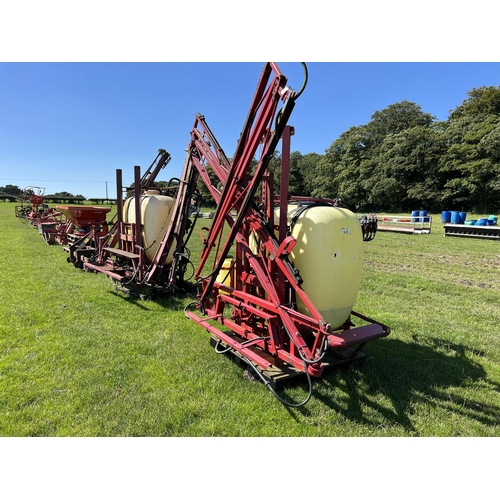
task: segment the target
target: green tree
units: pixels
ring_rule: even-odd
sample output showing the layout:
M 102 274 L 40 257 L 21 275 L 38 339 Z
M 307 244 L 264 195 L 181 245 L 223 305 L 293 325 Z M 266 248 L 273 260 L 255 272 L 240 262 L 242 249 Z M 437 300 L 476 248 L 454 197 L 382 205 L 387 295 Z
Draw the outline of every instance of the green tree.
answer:
M 371 148 L 381 145 L 388 136 L 416 127 L 422 126 L 426 127 L 433 123 L 434 117 L 428 113 L 423 112 L 420 106 L 415 103 L 405 100 L 391 105 L 380 111 L 376 111 L 371 117 L 371 120 L 366 127 L 367 136 L 365 140 L 367 145 Z
M 67 197 L 70 198 L 74 197 L 74 195 L 68 192 L 64 191 L 62 192 L 58 192 L 53 194 L 52 196 L 57 197 L 63 198 Z
M 493 115 L 500 116 L 500 86 L 483 86 L 478 88 L 474 88 L 467 92 L 468 97 L 450 113 L 449 118 L 452 121 L 469 116 L 482 116 Z
M 385 211 L 407 210 L 411 204 L 428 203 L 436 197 L 437 187 L 429 176 L 441 146 L 437 146 L 438 130 L 430 130 L 434 120 L 432 115 L 426 113 L 416 104 L 405 100 L 390 106 L 373 114 L 370 122 L 365 125 L 352 127 L 335 140 L 318 163 L 316 179 L 313 183 L 315 196 L 341 198 L 345 204 L 356 210 Z
M 482 87 L 475 88 L 468 92 L 468 97 L 454 110 L 450 114 L 446 131 L 446 139 L 449 146 L 446 152 L 440 160 L 440 173 L 445 179 L 443 190 L 443 200 L 450 209 L 472 210 L 480 212 L 495 211 L 500 208 L 500 87 Z
M 314 180 L 312 180 L 313 196 L 331 198 L 340 198 L 352 208 L 363 208 L 366 204 L 367 194 L 361 184 L 361 163 L 370 158 L 370 149 L 367 145 L 368 139 L 367 125 L 352 127 L 345 131 L 332 144 L 318 161 L 316 166 Z
M 6 194 L 10 195 L 17 196 L 21 194 L 21 189 L 17 186 L 8 184 L 8 185 L 0 187 L 0 191 Z
M 406 129 L 397 134 L 390 134 L 386 139 L 374 161 L 377 166 L 378 175 L 370 177 L 364 184 L 365 189 L 369 192 L 368 200 L 370 205 L 378 204 L 388 211 L 408 211 L 414 209 L 426 209 L 432 211 L 438 211 L 441 206 L 441 195 L 442 181 L 439 171 L 439 160 L 447 148 L 441 126 L 422 125 Z M 372 188 L 367 187 L 368 181 L 373 183 Z M 381 196 L 385 197 L 384 201 Z
M 317 167 L 322 157 L 323 156 L 317 153 L 309 153 L 302 156 L 300 163 L 300 167 L 302 174 L 302 186 L 303 196 L 312 196 L 314 188 L 315 179 L 317 174 Z

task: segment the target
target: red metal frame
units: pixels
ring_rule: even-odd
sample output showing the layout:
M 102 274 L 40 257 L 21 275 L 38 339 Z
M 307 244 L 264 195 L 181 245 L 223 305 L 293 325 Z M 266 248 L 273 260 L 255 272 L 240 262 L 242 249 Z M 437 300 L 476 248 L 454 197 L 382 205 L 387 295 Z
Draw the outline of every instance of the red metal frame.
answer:
M 231 160 L 227 157 L 202 115 L 196 115 L 181 178 L 179 182 L 169 226 L 152 261 L 147 260 L 141 242 L 142 225 L 139 204 L 136 204 L 136 223 L 126 227 L 122 219 L 122 193 L 121 170 L 117 170 L 117 222 L 105 237 L 99 238 L 92 258 L 83 265 L 88 269 L 103 272 L 122 283 L 142 287 L 159 284 L 165 289 L 175 291 L 184 278 L 184 267 L 189 258 L 186 254 L 186 234 L 190 234 L 190 209 L 198 178 L 202 179 L 217 205 L 211 226 L 201 229 L 203 247 L 195 278 L 199 286 L 195 311 L 186 308 L 186 315 L 208 331 L 217 345 L 221 344 L 265 377 L 271 379 L 277 371 L 320 377 L 325 368 L 346 361 L 359 359 L 361 348 L 369 341 L 389 335 L 390 329 L 385 325 L 353 311 L 345 324 L 333 331 L 301 286 L 300 270 L 295 268 L 289 257 L 297 240 L 288 234 L 287 211 L 289 201 L 296 201 L 337 205 L 337 200 L 330 200 L 288 196 L 290 144 L 294 129 L 287 124 L 296 102 L 302 92 L 297 93 L 287 85 L 287 80 L 275 63 L 265 63 L 235 152 Z M 273 178 L 267 169 L 280 140 L 282 144 L 281 184 L 279 197 L 273 197 Z M 135 183 L 134 196 L 139 199 L 142 189 L 154 179 L 159 169 L 141 179 L 139 167 L 135 167 Z M 230 254 L 233 265 L 228 272 L 230 283 L 220 278 L 223 267 Z M 301 299 L 309 311 L 309 316 L 297 311 L 297 298 Z M 274 217 L 275 205 L 280 209 L 280 224 L 275 226 Z M 174 244 L 173 261 L 168 267 L 164 264 Z M 352 323 L 354 319 L 362 324 L 357 327 Z
M 105 273 L 116 281 L 125 289 L 141 294 L 150 294 L 153 286 L 158 291 L 167 292 L 174 291 L 178 283 L 183 282 L 186 264 L 189 260 L 185 253 L 186 242 L 184 238 L 191 224 L 189 217 L 190 203 L 197 183 L 189 180 L 189 174 L 185 169 L 182 179 L 170 179 L 176 181 L 175 187 L 166 188 L 167 193 L 170 189 L 175 190 L 175 201 L 170 223 L 152 260 L 148 259 L 142 242 L 142 231 L 143 225 L 140 204 L 135 202 L 135 223 L 127 223 L 123 221 L 123 199 L 122 172 L 119 168 L 116 173 L 117 179 L 117 220 L 107 235 L 99 238 L 92 256 L 83 263 L 84 269 Z M 170 154 L 161 148 L 157 156 L 145 174 L 141 177 L 140 166 L 134 166 L 134 191 L 127 196 L 133 196 L 137 200 L 150 188 L 159 173 L 170 161 Z M 173 263 L 167 266 L 166 261 L 173 244 L 176 244 Z
M 387 326 L 356 313 L 351 313 L 368 324 L 356 329 L 350 319 L 335 333 L 301 287 L 300 273 L 287 258 L 296 242 L 293 237 L 287 236 L 286 217 L 289 198 L 288 190 L 290 140 L 293 130 L 286 124 L 295 104 L 296 93 L 287 86 L 287 81 L 276 64 L 268 63 L 264 68 L 233 158 L 230 162 L 216 141 L 202 116 L 198 114 L 192 131 L 185 168 L 195 168 L 217 203 L 217 208 L 210 228 L 206 229 L 200 263 L 195 275 L 201 286 L 197 302 L 197 313 L 186 309 L 186 315 L 206 329 L 214 337 L 264 373 L 272 367 L 288 366 L 318 378 L 324 370 L 327 351 L 335 351 L 355 346 L 348 358 L 355 359 L 361 347 L 368 341 L 388 335 L 391 331 Z M 272 178 L 266 169 L 280 139 L 283 143 L 280 197 L 278 201 L 280 209 L 280 226 L 275 228 L 273 213 Z M 230 251 L 235 263 L 235 277 L 230 286 L 218 282 L 217 278 Z M 310 317 L 295 310 L 296 297 L 300 297 L 310 312 Z M 210 168 L 223 185 L 222 191 L 212 184 L 208 172 Z M 257 164 L 252 172 L 251 165 L 260 144 L 262 148 Z M 256 201 L 257 188 L 261 188 L 261 197 Z M 278 110 L 280 100 L 283 106 Z

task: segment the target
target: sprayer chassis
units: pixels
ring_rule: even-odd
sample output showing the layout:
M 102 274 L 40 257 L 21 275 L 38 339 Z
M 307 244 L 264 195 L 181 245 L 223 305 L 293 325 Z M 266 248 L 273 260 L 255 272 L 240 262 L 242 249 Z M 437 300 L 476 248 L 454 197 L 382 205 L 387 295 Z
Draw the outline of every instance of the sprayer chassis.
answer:
M 143 250 L 141 212 L 136 203 L 136 223 L 126 228 L 122 219 L 121 170 L 117 170 L 117 222 L 105 239 L 100 239 L 94 260 L 84 263 L 86 269 L 103 272 L 123 284 L 145 287 L 160 283 L 165 289 L 177 290 L 183 279 L 183 269 L 187 258 L 185 248 L 192 202 L 198 179 L 202 180 L 215 202 L 217 207 L 210 226 L 201 229 L 202 249 L 199 264 L 194 274 L 198 288 L 196 300 L 186 307 L 185 314 L 210 333 L 211 341 L 218 351 L 230 353 L 234 359 L 244 363 L 272 386 L 300 375 L 319 378 L 325 369 L 349 363 L 359 363 L 365 358 L 360 349 L 369 341 L 389 335 L 389 327 L 353 311 L 342 326 L 333 330 L 303 289 L 300 270 L 295 268 L 289 257 L 296 243 L 287 224 L 287 208 L 289 203 L 295 201 L 316 203 L 316 198 L 292 198 L 288 193 L 290 166 L 290 145 L 293 129 L 287 123 L 297 100 L 303 89 L 297 93 L 287 86 L 287 80 L 275 63 L 267 63 L 263 70 L 233 158 L 229 160 L 201 114 L 196 116 L 170 222 L 153 259 L 147 261 Z M 280 140 L 282 145 L 281 159 L 280 192 L 276 198 L 273 193 L 273 178 L 268 167 Z M 227 259 L 231 259 L 234 275 L 230 283 L 218 278 Z M 140 169 L 135 167 L 135 196 L 137 200 L 147 186 L 141 182 Z M 297 311 L 297 298 L 308 308 L 309 316 Z M 367 240 L 374 238 L 375 230 L 368 226 L 362 237 Z M 173 262 L 167 266 L 165 260 L 173 248 Z M 279 224 L 274 224 L 275 207 L 279 208 Z M 320 201 L 335 206 L 333 199 Z M 361 324 L 356 327 L 353 320 Z
M 217 208 L 210 228 L 204 228 L 206 235 L 202 234 L 203 249 L 200 263 L 195 275 L 200 285 L 195 311 L 186 310 L 186 315 L 208 331 L 215 345 L 257 370 L 272 384 L 302 374 L 319 378 L 326 368 L 359 361 L 363 358 L 361 348 L 369 341 L 389 335 L 390 330 L 387 326 L 352 311 L 350 317 L 340 329 L 334 332 L 301 287 L 300 270 L 295 268 L 289 258 L 296 241 L 289 233 L 287 222 L 287 205 L 295 199 L 288 194 L 290 141 L 294 129 L 286 124 L 299 94 L 286 86 L 286 79 L 275 64 L 269 63 L 264 68 L 235 153 L 230 163 L 201 114 L 197 116 L 191 135 L 183 179 L 190 177 L 193 169 L 199 174 L 217 203 Z M 269 174 L 268 165 L 279 141 L 283 142 L 279 198 L 273 197 L 273 177 Z M 234 264 L 235 278 L 230 287 L 216 280 L 230 251 Z M 301 314 L 295 307 L 298 296 L 311 314 Z M 262 149 L 257 166 L 250 167 L 259 145 Z M 279 225 L 274 224 L 274 212 L 276 203 L 280 211 Z M 208 173 L 210 169 L 223 187 L 219 190 Z M 250 238 L 257 242 L 257 249 L 251 249 Z M 354 327 L 353 318 L 361 322 L 364 326 Z M 281 99 L 284 104 L 277 114 L 277 104 Z

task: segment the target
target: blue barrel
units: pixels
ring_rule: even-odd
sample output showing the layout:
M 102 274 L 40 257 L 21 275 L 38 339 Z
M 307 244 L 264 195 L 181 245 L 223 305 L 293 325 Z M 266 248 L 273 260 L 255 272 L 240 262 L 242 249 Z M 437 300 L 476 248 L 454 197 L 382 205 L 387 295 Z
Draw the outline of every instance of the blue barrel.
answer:
M 475 226 L 485 226 L 487 224 L 487 220 L 489 219 L 485 218 L 480 218 L 475 224 Z
M 443 224 L 450 223 L 451 217 L 451 212 L 449 211 L 443 211 L 442 214 L 442 222 Z
M 459 212 L 460 224 L 464 224 L 466 219 L 466 215 L 468 215 L 464 212 Z
M 450 220 L 452 224 L 460 224 L 460 213 L 457 211 L 451 211 L 451 218 Z
M 428 213 L 426 210 L 422 210 L 419 212 L 420 218 L 420 222 L 430 222 L 430 217 L 427 217 Z
M 411 215 L 412 217 L 412 222 L 419 222 L 419 211 L 412 211 Z

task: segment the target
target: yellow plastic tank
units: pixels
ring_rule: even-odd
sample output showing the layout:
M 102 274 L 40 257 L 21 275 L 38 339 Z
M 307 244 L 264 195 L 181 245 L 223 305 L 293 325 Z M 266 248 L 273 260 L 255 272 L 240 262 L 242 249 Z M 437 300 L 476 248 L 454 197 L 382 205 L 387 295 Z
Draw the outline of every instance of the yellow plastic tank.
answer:
M 299 204 L 289 204 L 288 209 L 288 225 L 296 216 L 291 233 L 297 242 L 289 257 L 299 271 L 303 281 L 302 287 L 325 320 L 335 329 L 341 326 L 348 318 L 356 300 L 361 282 L 363 255 L 363 242 L 361 226 L 358 217 L 352 212 L 346 209 L 330 206 L 314 205 L 300 212 Z M 297 297 L 297 308 L 302 314 L 310 315 L 303 302 Z M 279 207 L 275 211 L 275 223 L 279 225 Z
M 173 210 L 175 199 L 171 197 L 162 195 L 156 190 L 150 190 L 140 196 L 141 215 L 143 227 L 142 235 L 143 243 L 142 245 L 145 249 L 145 253 L 148 259 L 152 261 L 161 242 L 168 228 Z M 135 197 L 131 197 L 126 200 L 123 207 L 123 221 L 129 223 L 136 223 L 135 212 L 136 208 Z M 166 264 L 170 264 L 173 259 L 174 243 L 167 257 Z
M 216 282 L 229 286 L 234 287 L 234 269 L 233 262 L 232 258 L 226 258 L 224 261 L 222 266 L 217 276 Z M 221 289 L 219 292 L 221 294 L 228 294 Z

